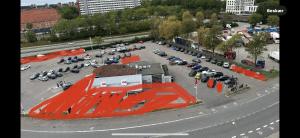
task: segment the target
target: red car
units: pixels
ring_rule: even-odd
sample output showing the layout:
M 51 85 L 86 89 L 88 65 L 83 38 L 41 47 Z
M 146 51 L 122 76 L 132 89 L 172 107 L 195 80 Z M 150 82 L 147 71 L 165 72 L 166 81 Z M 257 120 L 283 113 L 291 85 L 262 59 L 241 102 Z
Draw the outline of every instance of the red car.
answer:
M 241 60 L 241 63 L 249 66 L 254 66 L 255 65 L 254 62 L 253 62 L 249 60 L 243 59 L 245 60 Z

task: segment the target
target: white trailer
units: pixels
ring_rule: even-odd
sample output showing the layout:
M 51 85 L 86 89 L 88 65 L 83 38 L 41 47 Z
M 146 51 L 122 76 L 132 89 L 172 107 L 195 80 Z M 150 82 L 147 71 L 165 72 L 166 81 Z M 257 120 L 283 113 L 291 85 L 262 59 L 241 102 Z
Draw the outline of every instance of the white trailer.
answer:
M 279 62 L 279 51 L 271 51 L 268 55 L 268 57 L 272 59 L 277 62 Z
M 276 44 L 279 44 L 279 33 L 275 32 L 270 32 L 270 34 Z

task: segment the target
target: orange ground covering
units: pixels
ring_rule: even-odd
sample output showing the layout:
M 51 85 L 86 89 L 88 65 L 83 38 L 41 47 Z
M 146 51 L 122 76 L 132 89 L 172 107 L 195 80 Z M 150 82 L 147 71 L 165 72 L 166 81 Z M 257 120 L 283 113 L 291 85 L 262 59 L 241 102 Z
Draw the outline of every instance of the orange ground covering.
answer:
M 82 54 L 86 51 L 84 49 L 80 48 L 81 49 L 69 50 L 64 50 L 50 53 L 46 54 L 43 56 L 33 56 L 25 57 L 21 58 L 21 64 L 24 64 L 32 62 L 40 62 L 51 59 L 62 56 L 73 56 L 81 54 Z
M 134 55 L 132 56 L 123 58 L 122 60 L 121 58 L 121 63 L 123 64 L 127 64 L 140 61 L 140 57 L 138 55 Z
M 123 116 L 143 114 L 149 112 L 160 109 L 179 108 L 185 107 L 192 104 L 196 103 L 196 99 L 192 96 L 184 89 L 176 83 L 161 83 L 147 84 L 124 87 L 101 87 L 97 88 L 91 87 L 95 75 L 91 75 L 79 81 L 75 84 L 65 91 L 51 98 L 46 100 L 34 107 L 29 111 L 29 116 L 31 117 L 50 120 L 53 119 L 70 119 L 91 118 L 108 117 Z M 130 95 L 126 98 L 126 92 L 134 90 L 140 89 L 143 88 L 144 90 L 143 92 L 136 94 Z M 177 99 L 182 99 L 184 102 L 177 103 L 173 102 Z M 71 112 L 67 113 L 68 109 Z M 145 104 L 138 104 L 142 102 Z
M 243 74 L 250 77 L 260 80 L 264 81 L 267 80 L 265 76 L 263 74 L 259 74 L 253 71 L 245 69 L 236 65 L 233 65 L 231 68 L 232 71 Z

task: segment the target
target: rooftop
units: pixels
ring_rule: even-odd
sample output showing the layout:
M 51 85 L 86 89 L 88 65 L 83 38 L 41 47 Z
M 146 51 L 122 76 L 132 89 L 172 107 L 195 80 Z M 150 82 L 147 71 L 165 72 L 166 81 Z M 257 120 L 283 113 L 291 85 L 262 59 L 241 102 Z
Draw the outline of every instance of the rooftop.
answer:
M 56 9 L 52 8 L 34 8 L 36 9 L 21 10 L 21 24 L 33 23 L 46 22 L 51 21 L 55 21 L 59 20 L 60 16 L 57 11 Z
M 164 72 L 163 68 L 162 68 L 160 63 L 152 63 L 144 61 L 139 61 L 141 62 L 136 62 L 128 64 L 130 67 L 135 68 L 137 67 L 138 69 L 139 67 L 138 72 L 139 74 L 146 75 L 162 74 L 164 74 Z
M 99 77 L 109 77 L 116 76 L 133 75 L 138 74 L 138 70 L 134 68 L 131 68 L 126 65 L 120 65 L 117 64 L 113 65 L 105 65 L 98 68 L 94 69 L 93 73 L 94 73 Z

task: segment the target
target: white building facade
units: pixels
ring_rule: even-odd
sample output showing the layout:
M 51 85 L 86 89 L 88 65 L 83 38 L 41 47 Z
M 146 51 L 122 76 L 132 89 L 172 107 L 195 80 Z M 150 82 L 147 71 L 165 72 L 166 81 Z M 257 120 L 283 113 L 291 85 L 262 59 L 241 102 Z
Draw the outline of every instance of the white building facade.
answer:
M 226 13 L 232 13 L 238 15 L 248 15 L 253 13 L 257 11 L 256 10 L 258 6 L 253 5 L 255 4 L 255 0 L 226 0 Z
M 108 12 L 114 10 L 119 10 L 127 8 L 133 8 L 141 5 L 141 0 L 79 0 L 78 3 L 79 3 L 80 13 L 82 15 L 99 13 L 103 13 Z

